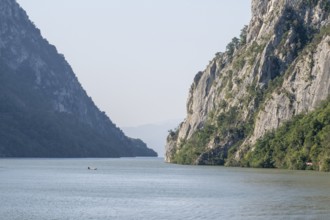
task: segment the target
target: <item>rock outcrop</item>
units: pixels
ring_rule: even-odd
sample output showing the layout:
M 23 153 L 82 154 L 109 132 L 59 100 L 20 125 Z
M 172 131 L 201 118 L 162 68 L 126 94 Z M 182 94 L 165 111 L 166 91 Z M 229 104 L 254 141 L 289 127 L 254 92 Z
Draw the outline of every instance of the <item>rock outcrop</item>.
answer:
M 132 156 L 156 156 L 155 152 L 147 147 L 142 141 L 129 138 L 109 119 L 105 113 L 100 111 L 83 89 L 70 66 L 62 55 L 58 53 L 55 47 L 42 37 L 40 32 L 30 20 L 24 10 L 13 0 L 0 0 L 0 88 L 1 92 L 0 99 L 0 121 L 1 126 L 0 137 L 0 156 L 21 157 L 109 157 Z
M 204 71 L 197 74 L 190 90 L 187 107 L 187 116 L 178 129 L 169 134 L 166 149 L 166 162 L 205 164 L 218 164 L 239 165 L 242 158 L 252 150 L 256 141 L 268 132 L 277 128 L 295 115 L 312 111 L 324 100 L 329 96 L 330 88 L 330 22 L 329 18 L 330 8 L 330 1 L 326 0 L 252 0 L 252 17 L 249 25 L 242 29 L 240 38 L 234 38 L 232 42 L 228 44 L 226 52 L 217 54 Z

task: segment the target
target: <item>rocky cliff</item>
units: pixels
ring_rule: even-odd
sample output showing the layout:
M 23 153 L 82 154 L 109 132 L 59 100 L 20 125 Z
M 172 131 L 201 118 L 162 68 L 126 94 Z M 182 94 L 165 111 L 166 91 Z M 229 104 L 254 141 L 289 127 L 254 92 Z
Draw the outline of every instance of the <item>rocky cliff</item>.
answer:
M 112 123 L 105 113 L 100 111 L 83 89 L 70 66 L 62 55 L 58 53 L 55 47 L 42 37 L 40 32 L 29 19 L 24 10 L 13 0 L 0 0 L 0 95 L 0 156 L 55 157 L 109 157 L 132 156 L 156 156 L 155 152 L 147 147 L 142 141 L 126 137 L 123 132 Z
M 330 88 L 330 23 L 329 19 L 330 7 L 330 0 L 252 0 L 252 17 L 249 25 L 243 28 L 239 38 L 234 38 L 227 46 L 227 50 L 223 53 L 217 53 L 215 58 L 209 64 L 206 69 L 196 75 L 190 90 L 187 106 L 187 116 L 177 129 L 171 132 L 167 138 L 166 153 L 166 161 L 171 162 L 193 164 L 215 164 L 242 165 L 242 160 L 253 151 L 257 141 L 267 133 L 276 129 L 296 115 L 305 114 L 312 111 L 324 100 L 329 96 Z

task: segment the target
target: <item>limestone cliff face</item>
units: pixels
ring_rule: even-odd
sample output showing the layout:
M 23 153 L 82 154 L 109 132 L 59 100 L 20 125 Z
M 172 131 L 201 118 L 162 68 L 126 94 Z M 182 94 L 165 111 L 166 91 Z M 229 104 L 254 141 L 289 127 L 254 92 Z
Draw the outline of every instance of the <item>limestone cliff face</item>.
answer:
M 297 114 L 311 111 L 323 100 L 328 97 L 330 90 L 330 48 L 329 23 L 330 1 L 326 0 L 307 1 L 303 0 L 252 0 L 252 17 L 249 25 L 243 29 L 239 40 L 235 38 L 227 47 L 227 51 L 223 53 L 218 53 L 205 70 L 197 74 L 190 90 L 187 107 L 187 116 L 185 120 L 176 131 L 170 133 L 166 147 L 166 154 L 165 161 L 170 162 L 180 162 L 180 156 L 186 157 L 192 146 L 197 146 L 198 150 L 194 150 L 191 163 L 198 164 L 223 164 L 225 159 L 233 164 L 238 163 L 244 154 L 253 149 L 253 144 L 268 131 L 274 129 Z
M 24 10 L 13 0 L 0 0 L 0 88 L 1 92 L 0 101 L 0 156 L 57 157 L 108 157 L 131 156 L 156 156 L 155 152 L 147 147 L 142 141 L 129 138 L 109 119 L 105 113 L 100 111 L 82 87 L 64 56 L 58 53 L 56 48 L 43 38 L 40 32 L 29 19 Z

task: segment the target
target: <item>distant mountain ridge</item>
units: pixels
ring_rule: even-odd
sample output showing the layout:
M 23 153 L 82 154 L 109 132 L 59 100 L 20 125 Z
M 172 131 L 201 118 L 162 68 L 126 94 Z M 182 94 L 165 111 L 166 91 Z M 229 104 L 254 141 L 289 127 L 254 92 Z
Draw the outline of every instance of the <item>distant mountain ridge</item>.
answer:
M 144 142 L 146 142 L 148 146 L 152 147 L 158 154 L 159 157 L 164 157 L 165 155 L 165 149 L 164 147 L 166 143 L 166 138 L 170 130 L 177 126 L 177 125 L 180 120 L 179 119 L 177 120 L 170 120 L 162 122 L 157 123 L 153 123 L 132 127 L 122 127 L 123 131 L 128 135 L 131 137 L 141 138 Z
M 0 0 L 0 156 L 5 157 L 108 157 L 157 156 L 155 152 L 147 147 L 141 140 L 129 138 L 109 119 L 105 113 L 100 111 L 83 89 L 71 68 L 63 56 L 57 52 L 56 48 L 41 36 L 40 32 L 29 19 L 24 10 L 13 0 Z

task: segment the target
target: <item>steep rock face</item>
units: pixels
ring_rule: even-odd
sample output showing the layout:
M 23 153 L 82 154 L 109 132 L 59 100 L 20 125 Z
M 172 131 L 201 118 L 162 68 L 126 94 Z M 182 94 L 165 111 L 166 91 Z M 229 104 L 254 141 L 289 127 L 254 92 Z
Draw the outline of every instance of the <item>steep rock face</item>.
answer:
M 270 98 L 265 103 L 264 111 L 260 111 L 257 118 L 254 133 L 251 138 L 252 142 L 263 135 L 266 131 L 277 127 L 281 122 L 291 118 L 292 116 L 296 114 L 308 112 L 314 109 L 320 102 L 328 97 L 330 89 L 329 73 L 330 69 L 330 48 L 329 44 L 330 40 L 330 36 L 325 36 L 319 44 L 305 55 L 303 56 L 297 61 L 292 70 L 292 74 L 285 79 L 282 86 L 282 91 L 272 93 Z
M 143 142 L 126 137 L 122 131 L 114 125 L 108 117 L 99 110 L 81 86 L 63 55 L 59 54 L 54 46 L 49 44 L 47 40 L 42 37 L 39 30 L 33 25 L 24 11 L 14 0 L 0 0 L 0 49 L 1 105 L 2 127 L 0 149 L 0 156 L 50 156 L 89 157 L 93 156 L 100 157 L 137 156 L 156 156 L 155 152 L 147 148 Z
M 252 149 L 257 139 L 261 137 L 268 131 L 274 129 L 297 114 L 312 111 L 320 102 L 329 96 L 329 61 L 329 32 L 329 22 L 330 2 L 326 0 L 310 1 L 297 0 L 293 1 L 285 0 L 252 0 L 252 17 L 249 25 L 242 30 L 240 39 L 234 38 L 232 42 L 228 44 L 226 53 L 218 53 L 205 70 L 197 74 L 191 88 L 188 100 L 186 119 L 175 132 L 169 134 L 165 161 L 169 162 L 203 164 L 222 164 L 226 162 L 232 165 L 239 164 L 241 159 Z

